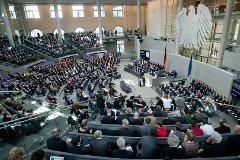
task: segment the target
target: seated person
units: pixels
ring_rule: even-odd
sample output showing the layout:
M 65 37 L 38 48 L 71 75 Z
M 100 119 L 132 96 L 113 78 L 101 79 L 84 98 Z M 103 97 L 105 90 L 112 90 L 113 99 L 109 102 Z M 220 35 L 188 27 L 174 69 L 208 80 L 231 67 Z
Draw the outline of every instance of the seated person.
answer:
M 149 135 L 149 132 L 152 127 L 151 125 L 150 127 L 151 119 L 148 117 L 147 117 L 144 122 L 144 125 L 140 127 L 139 131 L 137 132 L 139 132 L 138 135 L 139 137 L 140 135 L 140 137 L 145 135 Z
M 200 129 L 203 131 L 203 135 L 211 135 L 213 133 L 214 129 L 212 126 L 212 125 L 207 124 L 207 120 L 205 119 L 203 119 L 200 124 L 201 124 Z
M 144 109 L 143 108 L 139 108 L 138 110 L 139 114 L 139 117 L 146 117 L 147 115 L 143 113 L 144 111 Z
M 175 131 L 172 133 L 174 134 L 179 138 L 180 142 L 180 144 L 183 142 L 185 134 L 186 133 L 182 132 L 181 131 L 182 124 L 180 122 L 176 122 L 175 125 Z
M 89 140 L 87 139 L 86 138 L 83 142 L 83 144 L 80 143 L 82 143 L 82 139 L 79 135 L 77 136 L 76 136 L 71 139 L 71 143 L 68 143 L 67 145 L 67 149 L 69 153 L 80 154 L 89 154 L 90 152 L 89 150 L 85 145 L 89 144 Z
M 117 139 L 117 146 L 120 148 L 117 150 L 113 150 L 112 153 L 113 157 L 120 158 L 125 158 L 134 159 L 135 157 L 135 156 L 132 150 L 127 150 L 125 145 L 125 141 L 124 138 L 120 137 Z
M 164 112 L 161 110 L 161 106 L 159 104 L 158 106 L 157 104 L 156 109 L 154 112 L 154 117 L 163 117 Z
M 110 148 L 108 142 L 103 140 L 102 139 L 102 132 L 99 130 L 98 130 L 94 132 L 94 136 L 95 138 L 93 141 L 92 139 L 89 146 L 90 148 L 91 154 L 94 156 L 100 156 L 105 157 L 109 155 Z
M 227 155 L 231 156 L 235 156 L 240 155 L 239 145 L 240 143 L 240 125 L 236 125 L 234 129 L 234 131 L 235 135 L 229 136 L 228 137 L 226 143 Z
M 126 115 L 129 117 L 133 117 L 132 108 L 127 108 L 126 111 Z
M 129 121 L 127 119 L 123 119 L 122 122 L 122 129 L 121 127 L 118 131 L 118 136 L 127 136 L 132 137 L 130 136 L 135 136 L 134 133 L 134 131 L 128 128 L 129 126 Z
M 137 145 L 137 153 L 139 158 L 142 159 L 147 159 L 156 158 L 157 147 L 158 143 L 158 139 L 156 137 L 157 132 L 155 127 L 154 127 L 150 129 L 148 135 L 146 136 L 142 136 L 142 137 L 138 144 Z
M 130 121 L 130 125 L 143 125 L 143 122 L 140 118 L 139 120 L 139 115 L 136 111 L 134 114 L 134 119 Z
M 22 156 L 24 155 L 24 149 L 22 148 L 17 147 L 13 147 L 10 151 L 8 155 L 8 160 L 22 160 Z
M 60 133 L 60 129 L 56 128 L 54 129 L 53 129 L 52 133 L 52 137 L 47 139 L 47 148 L 51 150 L 61 151 L 63 152 L 67 151 L 67 145 L 66 141 L 63 140 L 59 137 L 61 137 Z
M 185 107 L 184 110 L 184 114 L 185 124 L 190 124 L 192 119 L 192 115 L 190 115 L 190 109 L 187 107 Z
M 220 118 L 219 127 L 215 128 L 215 131 L 219 133 L 219 134 L 230 133 L 231 133 L 230 127 L 227 126 L 227 122 L 226 119 L 221 119 Z
M 121 109 L 119 114 L 121 115 L 118 115 L 116 120 L 115 123 L 118 124 L 122 124 L 122 120 L 124 119 L 128 119 L 126 120 L 130 121 L 128 116 L 126 115 L 125 114 L 125 110 L 123 109 Z
M 175 135 L 174 134 L 170 134 L 168 137 L 168 142 L 169 148 L 163 148 L 160 154 L 159 158 L 170 157 L 172 159 L 183 159 L 185 155 L 185 150 L 182 148 L 178 148 L 180 142 L 179 138 Z
M 199 128 L 197 126 L 197 122 L 194 120 L 192 120 L 190 126 L 191 126 L 191 130 L 194 132 L 195 136 L 202 136 L 203 135 L 203 131 Z
M 185 150 L 185 158 L 196 158 L 198 153 L 199 146 L 198 142 L 194 142 L 195 136 L 194 132 L 192 130 L 188 130 L 186 133 L 185 137 L 184 138 L 184 143 L 183 141 L 182 146 Z
M 112 111 L 113 110 L 109 109 L 107 111 L 107 116 L 104 116 L 102 122 L 100 123 L 105 124 L 114 124 L 115 123 L 115 119 L 116 118 L 112 117 Z
M 222 139 L 222 137 L 218 132 L 214 131 L 213 131 L 211 135 L 206 141 L 203 147 L 203 149 L 201 149 L 197 152 L 203 154 L 202 158 L 203 157 L 222 157 L 226 156 L 226 148 L 224 143 L 221 143 Z
M 207 119 L 208 121 L 208 116 L 204 113 L 203 108 L 198 108 L 198 112 L 193 114 L 192 120 L 193 119 L 197 121 L 197 123 L 200 123 L 203 119 Z
M 68 105 L 73 104 L 73 102 L 71 98 L 67 96 L 67 94 L 65 92 L 63 99 L 66 103 Z
M 150 108 L 150 110 L 148 110 L 148 116 L 145 118 L 144 119 L 148 118 L 147 117 L 151 119 L 151 121 L 150 125 L 155 125 L 156 123 L 156 117 L 153 116 L 153 112 Z
M 34 152 L 33 153 L 31 157 L 31 160 L 44 160 L 44 156 L 45 152 L 44 153 L 43 149 L 39 149 Z
M 140 98 L 140 100 L 139 98 L 135 104 L 136 107 L 140 108 L 144 108 L 145 109 L 147 107 L 146 102 L 141 99 L 143 98 Z
M 164 112 L 163 117 L 164 117 L 163 121 L 163 125 L 173 125 L 175 122 L 173 120 L 168 118 L 168 113 L 166 112 Z
M 83 119 L 78 130 L 78 133 L 84 133 L 89 134 L 93 134 L 93 129 L 91 128 L 87 128 L 87 124 L 88 120 L 87 119 Z
M 57 103 L 56 100 L 58 100 L 54 97 L 52 97 L 50 93 L 46 96 L 48 97 L 45 99 L 49 101 L 49 103 Z
M 167 129 L 164 125 L 163 127 L 163 123 L 162 120 L 158 120 L 156 121 L 157 131 L 157 137 L 167 137 Z

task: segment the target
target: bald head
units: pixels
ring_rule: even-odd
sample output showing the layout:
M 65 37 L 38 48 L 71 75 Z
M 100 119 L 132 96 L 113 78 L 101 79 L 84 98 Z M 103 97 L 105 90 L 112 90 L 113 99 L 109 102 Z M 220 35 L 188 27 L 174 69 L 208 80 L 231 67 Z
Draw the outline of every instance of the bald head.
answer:
M 240 125 L 236 125 L 234 129 L 234 133 L 236 134 L 240 134 Z
M 138 112 L 135 112 L 134 115 L 134 119 L 138 119 L 139 117 L 139 116 Z

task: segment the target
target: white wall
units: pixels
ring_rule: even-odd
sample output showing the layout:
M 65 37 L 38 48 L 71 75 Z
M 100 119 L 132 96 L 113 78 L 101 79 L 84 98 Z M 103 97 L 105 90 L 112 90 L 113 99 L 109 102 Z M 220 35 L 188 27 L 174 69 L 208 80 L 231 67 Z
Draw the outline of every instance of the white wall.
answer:
M 230 92 L 232 87 L 232 81 L 238 77 L 236 75 L 226 71 L 210 65 L 194 60 L 193 61 L 192 66 L 191 79 L 193 78 L 198 79 L 202 81 L 213 88 L 218 92 L 223 95 L 229 98 L 231 98 Z M 174 54 L 168 52 L 167 57 L 167 62 L 166 66 L 167 70 L 169 70 L 176 69 L 179 75 L 184 76 L 182 77 L 187 77 L 189 61 L 190 61 L 189 58 Z M 150 52 L 150 60 L 156 62 L 163 64 L 164 51 L 159 51 L 151 49 Z
M 165 49 L 165 45 L 166 47 L 167 52 L 174 53 L 174 42 L 170 41 L 172 42 L 158 41 L 160 40 L 154 40 L 154 37 L 147 36 L 143 36 L 143 40 L 144 40 L 140 47 L 143 50 L 148 50 L 152 49 L 162 51 L 166 50 Z
M 225 51 L 224 54 L 223 62 L 222 65 L 236 70 L 239 71 L 240 71 L 240 53 Z

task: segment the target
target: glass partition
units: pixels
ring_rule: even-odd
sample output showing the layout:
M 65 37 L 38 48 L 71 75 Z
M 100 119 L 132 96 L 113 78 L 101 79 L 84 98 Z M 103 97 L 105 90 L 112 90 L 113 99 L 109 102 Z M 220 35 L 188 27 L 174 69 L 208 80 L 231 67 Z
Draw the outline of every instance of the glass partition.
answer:
M 71 127 L 67 122 L 67 120 L 70 110 L 68 106 L 63 106 L 56 104 L 51 104 L 31 96 L 23 92 L 6 91 L 1 93 L 3 98 L 1 102 L 2 108 L 1 107 L 2 114 L 0 126 L 0 159 L 3 160 L 7 159 L 8 154 L 13 147 L 20 147 L 24 149 L 24 153 L 23 157 L 26 157 L 36 150 L 40 148 L 45 146 L 47 139 L 51 137 L 53 127 L 54 128 L 59 128 L 61 131 L 61 135 L 67 132 Z M 11 102 L 23 107 L 24 108 L 20 111 L 16 111 L 16 109 L 9 105 Z M 5 94 L 11 94 L 15 95 L 11 100 L 11 101 L 7 98 L 3 99 Z M 21 111 L 25 110 L 26 108 L 26 115 Z

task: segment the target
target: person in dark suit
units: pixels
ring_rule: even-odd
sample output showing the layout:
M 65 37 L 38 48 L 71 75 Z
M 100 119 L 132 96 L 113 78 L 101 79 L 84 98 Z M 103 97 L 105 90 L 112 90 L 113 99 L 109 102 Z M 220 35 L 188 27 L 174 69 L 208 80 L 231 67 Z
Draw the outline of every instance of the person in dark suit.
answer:
M 128 116 L 126 115 L 125 114 L 125 110 L 123 109 L 121 109 L 119 115 L 118 117 L 117 115 L 117 118 L 115 122 L 117 124 L 122 124 L 122 120 L 124 119 L 128 119 L 126 120 L 130 121 Z
M 112 153 L 113 157 L 120 158 L 125 158 L 134 159 L 135 157 L 135 156 L 132 150 L 127 150 L 125 145 L 125 141 L 124 138 L 120 137 L 117 139 L 117 146 L 120 148 L 117 150 L 113 150 Z
M 134 131 L 128 128 L 129 126 L 129 121 L 127 119 L 123 119 L 122 122 L 122 129 L 121 127 L 118 131 L 118 136 L 127 136 L 132 137 L 130 136 L 135 136 L 134 133 Z
M 220 119 L 219 127 L 215 128 L 215 132 L 216 130 L 219 134 L 230 133 L 231 133 L 230 127 L 227 126 L 227 122 L 226 119 Z
M 66 141 L 63 140 L 59 137 L 61 136 L 60 133 L 60 129 L 56 128 L 54 129 L 53 129 L 52 133 L 52 137 L 47 139 L 47 148 L 51 150 L 62 151 L 64 152 L 67 151 L 67 145 Z
M 102 140 L 102 132 L 99 130 L 98 130 L 94 132 L 94 135 L 95 139 L 89 142 L 91 143 L 89 145 L 91 153 L 93 156 L 102 156 L 104 157 L 108 155 L 109 153 L 109 145 L 107 141 Z
M 107 110 L 107 116 L 103 117 L 103 119 L 101 123 L 104 124 L 114 124 L 115 123 L 115 119 L 116 118 L 112 117 L 112 110 L 108 109 L 110 110 Z
M 163 117 L 164 117 L 163 121 L 163 125 L 172 125 L 176 123 L 171 119 L 168 118 L 168 113 L 166 112 L 164 112 Z
M 164 106 L 163 107 L 163 102 L 159 96 L 156 96 L 155 100 L 156 99 L 157 100 L 156 107 L 159 106 L 161 107 L 160 110 L 163 110 Z
M 234 131 L 235 135 L 229 136 L 228 137 L 226 143 L 226 145 L 227 155 L 231 156 L 235 156 L 240 155 L 239 145 L 240 143 L 240 125 L 236 125 L 234 129 Z
M 143 120 L 139 119 L 139 115 L 136 111 L 134 114 L 134 119 L 130 121 L 130 125 L 143 125 Z
M 156 109 L 154 112 L 154 117 L 163 117 L 164 112 L 161 110 L 161 106 L 159 104 L 158 106 L 157 104 Z
M 151 120 L 152 119 L 148 117 L 145 119 L 144 126 L 142 126 L 139 128 L 138 135 L 139 136 L 141 137 L 145 135 L 145 136 L 148 135 L 149 135 L 150 130 L 152 127 L 151 125 L 150 127 Z
M 218 132 L 214 131 L 211 135 L 206 141 L 203 147 L 203 149 L 201 149 L 197 152 L 202 154 L 202 157 L 224 157 L 226 154 L 226 147 L 224 143 L 221 143 L 222 139 L 221 133 L 220 135 Z
M 193 118 L 191 118 L 197 121 L 197 123 L 199 123 L 204 119 L 206 119 L 208 123 L 208 116 L 204 113 L 203 108 L 199 108 L 197 113 L 195 113 L 193 114 Z
M 143 136 L 137 145 L 137 153 L 139 158 L 141 159 L 145 159 L 156 158 L 157 147 L 158 143 L 158 139 L 156 138 L 157 132 L 156 128 L 151 128 L 149 131 L 149 135 L 145 136 Z
M 83 140 L 83 144 L 81 144 L 82 139 L 81 138 L 79 135 L 75 137 L 74 136 L 71 140 L 71 141 L 72 142 L 67 144 L 67 149 L 69 153 L 79 154 L 83 154 L 85 155 L 90 153 L 88 148 L 84 145 L 86 145 L 90 142 L 89 141 L 87 138 L 84 142 Z
M 169 148 L 163 148 L 159 156 L 160 159 L 161 157 L 161 159 L 167 156 L 167 157 L 171 157 L 171 159 L 183 159 L 185 155 L 185 150 L 182 148 L 178 148 L 178 146 L 180 142 L 179 138 L 174 134 L 170 134 L 168 137 L 168 142 Z
M 96 100 L 97 98 L 96 105 L 98 109 L 99 107 L 100 111 L 100 115 L 103 115 L 104 113 L 105 104 L 103 103 L 105 102 L 102 93 L 103 95 L 103 91 L 101 89 L 98 93 L 97 95 L 96 93 Z

